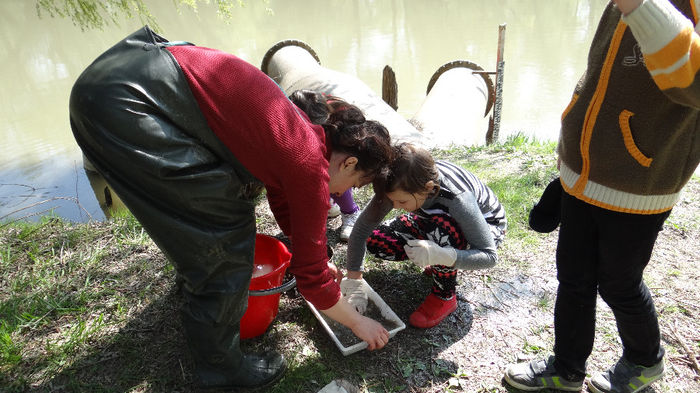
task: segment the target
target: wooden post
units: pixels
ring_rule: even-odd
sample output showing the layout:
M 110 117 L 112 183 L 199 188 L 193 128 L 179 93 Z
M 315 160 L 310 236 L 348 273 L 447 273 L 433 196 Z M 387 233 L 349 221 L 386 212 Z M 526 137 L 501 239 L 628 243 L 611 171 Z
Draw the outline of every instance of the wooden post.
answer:
M 394 71 L 389 65 L 386 65 L 383 70 L 382 89 L 382 99 L 390 106 L 395 110 L 398 108 L 397 103 L 397 92 L 398 88 Z
M 502 92 L 504 68 L 504 47 L 506 23 L 499 25 L 498 51 L 497 56 L 496 80 L 495 85 L 495 93 L 493 131 L 491 138 L 487 143 L 497 142 L 499 134 L 500 126 L 502 103 Z

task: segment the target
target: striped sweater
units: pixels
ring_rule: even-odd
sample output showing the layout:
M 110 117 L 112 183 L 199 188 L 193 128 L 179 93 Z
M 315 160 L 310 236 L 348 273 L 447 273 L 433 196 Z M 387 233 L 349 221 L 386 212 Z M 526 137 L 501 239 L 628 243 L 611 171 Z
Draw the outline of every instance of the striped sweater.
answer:
M 456 269 L 473 270 L 491 267 L 497 263 L 496 240 L 502 240 L 507 224 L 506 213 L 494 192 L 474 175 L 461 167 L 445 161 L 435 161 L 439 176 L 440 192 L 435 196 L 427 199 L 416 214 L 444 212 L 453 217 L 457 222 L 470 247 L 468 250 L 457 250 Z M 392 203 L 388 198 L 375 195 L 360 216 L 348 241 L 347 266 L 348 271 L 361 271 L 366 247 L 366 239 L 392 209 Z
M 562 185 L 566 192 L 586 202 L 609 210 L 638 214 L 654 214 L 670 210 L 679 199 L 681 190 L 692 175 L 700 160 L 700 110 L 700 82 L 695 78 L 700 64 L 700 38 L 693 27 L 697 19 L 697 0 L 645 0 L 637 9 L 624 17 L 611 2 L 605 10 L 592 43 L 586 71 L 576 87 L 571 102 L 562 115 L 562 125 L 558 147 Z

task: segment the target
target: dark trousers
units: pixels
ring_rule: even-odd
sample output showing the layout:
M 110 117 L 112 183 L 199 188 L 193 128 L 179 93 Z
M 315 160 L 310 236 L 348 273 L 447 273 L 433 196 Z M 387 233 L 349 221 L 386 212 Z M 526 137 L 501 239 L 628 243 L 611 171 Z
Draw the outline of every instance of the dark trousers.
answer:
M 555 368 L 570 378 L 579 379 L 585 377 L 585 363 L 593 348 L 595 325 L 596 300 L 598 293 L 613 311 L 623 347 L 622 356 L 634 364 L 649 366 L 663 359 L 664 351 L 660 344 L 660 335 L 656 311 L 649 291 L 643 280 L 643 272 L 648 263 L 658 234 L 671 211 L 659 214 L 645 215 L 619 213 L 593 206 L 562 192 L 562 218 L 556 257 L 559 284 L 554 314 L 555 334 Z
M 164 46 L 166 40 L 144 27 L 108 50 L 86 69 L 74 85 L 70 100 L 70 117 L 73 133 L 84 154 L 103 176 L 174 266 L 181 281 L 185 303 L 182 313 L 185 332 L 198 368 L 197 373 L 204 384 L 221 384 L 242 361 L 239 345 L 239 322 L 246 309 L 254 255 L 255 233 L 254 198 L 262 188 L 216 137 L 208 126 L 179 67 Z

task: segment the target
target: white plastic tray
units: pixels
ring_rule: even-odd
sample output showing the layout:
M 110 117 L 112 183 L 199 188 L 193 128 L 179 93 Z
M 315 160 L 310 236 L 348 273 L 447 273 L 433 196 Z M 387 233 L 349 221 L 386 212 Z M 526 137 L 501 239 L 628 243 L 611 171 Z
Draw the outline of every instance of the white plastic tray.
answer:
M 391 338 L 398 332 L 405 329 L 406 325 L 368 284 L 366 285 L 369 303 L 373 303 L 380 311 L 383 318 L 395 324 L 395 328 L 388 331 Z M 369 345 L 365 342 L 360 340 L 359 338 L 355 337 L 356 342 L 346 347 L 343 343 L 341 343 L 337 336 L 326 320 L 327 317 L 321 314 L 310 302 L 306 301 L 308 306 L 339 349 L 346 356 L 364 349 Z

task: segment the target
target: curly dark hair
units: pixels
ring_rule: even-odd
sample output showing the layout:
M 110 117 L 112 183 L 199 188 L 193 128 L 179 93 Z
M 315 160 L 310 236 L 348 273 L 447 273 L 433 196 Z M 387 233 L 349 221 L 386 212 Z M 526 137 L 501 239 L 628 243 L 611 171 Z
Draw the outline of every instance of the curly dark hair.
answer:
M 337 97 L 309 90 L 296 90 L 288 98 L 298 107 L 305 112 L 313 123 L 322 125 L 325 131 L 326 137 L 333 151 L 346 153 L 358 158 L 357 169 L 366 173 L 368 177 L 373 178 L 384 172 L 393 159 L 394 152 L 389 132 L 383 125 L 376 121 L 366 119 L 362 111 L 357 107 Z
M 410 143 L 404 142 L 394 146 L 394 158 L 387 171 L 383 172 L 373 180 L 373 186 L 376 194 L 381 195 L 398 190 L 401 190 L 411 194 L 425 192 L 425 185 L 430 181 L 434 182 L 436 186 L 427 194 L 430 196 L 436 195 L 440 190 L 439 183 L 439 174 L 433 158 L 428 150 L 418 147 Z
M 324 95 L 311 90 L 295 90 L 288 98 L 307 115 L 313 124 L 323 124 L 328 119 L 330 112 L 327 103 L 327 96 Z

